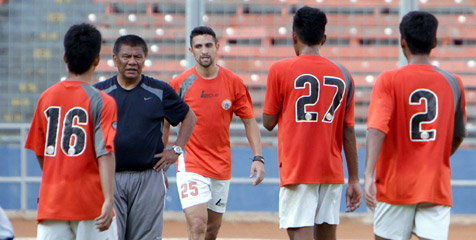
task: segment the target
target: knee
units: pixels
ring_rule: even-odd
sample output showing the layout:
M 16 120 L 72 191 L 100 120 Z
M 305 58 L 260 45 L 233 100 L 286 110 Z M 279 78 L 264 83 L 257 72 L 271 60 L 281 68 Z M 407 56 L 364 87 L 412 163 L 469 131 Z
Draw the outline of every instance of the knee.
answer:
M 194 233 L 202 234 L 206 233 L 207 227 L 207 223 L 206 219 L 198 218 L 193 218 L 195 219 L 191 219 L 189 222 L 190 231 Z

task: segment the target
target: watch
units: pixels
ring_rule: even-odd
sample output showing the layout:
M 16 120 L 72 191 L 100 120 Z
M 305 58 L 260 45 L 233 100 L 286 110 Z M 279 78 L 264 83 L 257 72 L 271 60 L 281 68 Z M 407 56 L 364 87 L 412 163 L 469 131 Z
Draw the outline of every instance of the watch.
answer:
M 175 153 L 179 155 L 181 155 L 183 152 L 182 148 L 180 146 L 174 145 L 173 144 L 172 148 Z

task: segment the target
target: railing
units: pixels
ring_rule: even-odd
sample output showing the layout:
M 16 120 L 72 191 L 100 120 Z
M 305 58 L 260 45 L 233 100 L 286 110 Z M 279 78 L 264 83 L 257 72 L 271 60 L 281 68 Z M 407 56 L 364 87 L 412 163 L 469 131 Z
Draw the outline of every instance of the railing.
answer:
M 20 162 L 21 164 L 19 176 L 0 176 L 0 183 L 16 183 L 20 184 L 20 188 L 21 200 L 20 204 L 21 210 L 28 210 L 27 201 L 27 185 L 33 183 L 41 183 L 41 177 L 33 176 L 28 176 L 28 168 L 27 149 L 24 148 L 25 142 L 30 124 L 24 123 L 0 123 L 0 146 L 10 146 L 19 147 L 20 151 Z M 242 146 L 247 144 L 244 128 L 242 123 L 233 123 L 230 128 L 232 145 L 237 146 Z M 262 139 L 263 145 L 275 147 L 277 146 L 277 129 L 271 132 L 268 131 L 261 127 Z M 359 125 L 355 127 L 358 143 L 362 147 L 365 143 L 365 139 L 366 129 L 364 125 Z M 476 128 L 468 128 L 468 136 L 465 140 L 465 146 L 476 146 Z M 452 185 L 462 187 L 476 187 L 476 180 L 452 180 Z M 253 179 L 246 178 L 234 177 L 231 182 L 233 184 L 248 184 L 252 183 Z M 278 185 L 279 183 L 279 178 L 273 177 L 264 179 L 263 184 Z M 175 178 L 171 177 L 169 182 L 173 183 L 175 182 Z M 172 135 L 173 139 L 176 136 Z M 0 156 L 1 159 L 5 156 Z

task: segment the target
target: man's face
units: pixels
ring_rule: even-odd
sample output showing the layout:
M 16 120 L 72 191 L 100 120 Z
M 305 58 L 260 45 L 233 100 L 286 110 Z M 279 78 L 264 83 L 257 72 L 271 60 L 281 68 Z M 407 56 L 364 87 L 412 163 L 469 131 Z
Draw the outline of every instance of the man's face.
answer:
M 141 78 L 142 69 L 143 69 L 146 57 L 142 46 L 134 46 L 134 47 L 126 45 L 122 45 L 118 54 L 113 56 L 115 63 L 120 75 L 125 79 L 132 80 L 136 80 Z
M 205 35 L 198 35 L 192 38 L 192 47 L 188 49 L 193 55 L 197 63 L 203 67 L 207 68 L 216 62 L 215 61 L 219 45 L 215 43 L 213 36 L 207 34 Z

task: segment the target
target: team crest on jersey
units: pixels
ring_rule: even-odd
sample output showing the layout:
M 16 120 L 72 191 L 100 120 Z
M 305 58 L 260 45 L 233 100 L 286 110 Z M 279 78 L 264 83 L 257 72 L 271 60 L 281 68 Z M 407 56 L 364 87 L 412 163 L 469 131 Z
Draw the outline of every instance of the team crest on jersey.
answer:
M 116 129 L 117 129 L 117 122 L 113 122 L 112 125 L 113 128 Z
M 225 99 L 222 103 L 221 105 L 224 110 L 229 110 L 231 108 L 232 104 L 230 100 L 229 99 Z

